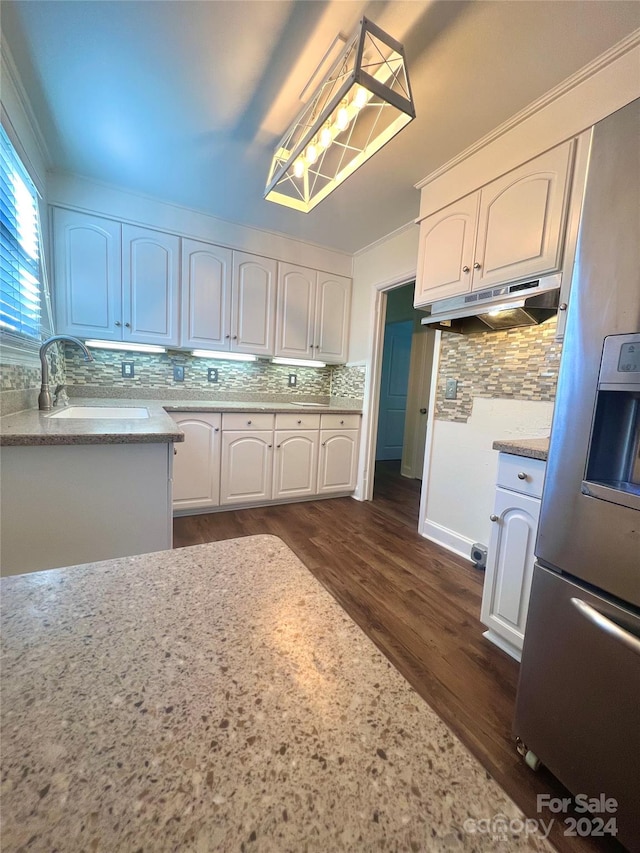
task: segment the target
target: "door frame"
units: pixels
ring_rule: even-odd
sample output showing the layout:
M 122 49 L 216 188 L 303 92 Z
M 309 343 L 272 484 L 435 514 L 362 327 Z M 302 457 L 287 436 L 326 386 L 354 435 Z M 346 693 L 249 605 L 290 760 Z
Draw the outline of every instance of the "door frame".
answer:
M 357 488 L 353 495 L 357 500 L 366 501 L 372 500 L 374 480 L 376 443 L 378 427 L 383 344 L 386 315 L 387 292 L 415 281 L 417 271 L 413 269 L 373 285 L 371 293 L 371 319 L 370 328 L 369 369 L 366 374 L 363 404 L 362 438 L 360 454 Z M 432 378 L 429 406 L 427 417 L 427 433 L 421 504 L 426 501 L 433 417 L 435 409 L 436 382 L 441 334 L 437 331 L 434 347 Z

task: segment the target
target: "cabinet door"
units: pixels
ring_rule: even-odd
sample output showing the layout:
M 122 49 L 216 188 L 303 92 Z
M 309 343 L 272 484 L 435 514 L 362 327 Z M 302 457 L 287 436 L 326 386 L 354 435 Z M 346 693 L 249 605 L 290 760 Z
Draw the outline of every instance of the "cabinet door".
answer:
M 313 358 L 330 363 L 343 363 L 347 361 L 351 296 L 351 280 L 347 278 L 318 272 L 315 308 L 315 330 L 312 343 Z
M 358 430 L 320 430 L 319 464 L 318 471 L 318 494 L 334 493 L 348 493 L 355 489 L 357 472 Z
M 517 650 L 522 649 L 534 563 L 534 549 L 540 509 L 539 499 L 497 488 L 493 513 L 498 519 L 493 525 L 489 549 L 482 601 L 481 618 L 484 624 Z
M 569 141 L 511 172 L 486 186 L 481 192 L 478 232 L 474 261 L 473 290 L 488 286 L 528 278 L 556 271 L 560 268 L 568 198 L 569 178 L 573 141 Z
M 182 274 L 181 278 L 182 302 L 181 345 L 207 349 L 222 350 L 229 349 L 230 343 L 231 311 L 231 286 L 232 254 L 231 250 L 197 241 L 183 239 L 182 244 Z
M 274 480 L 273 499 L 280 499 L 304 497 L 316 494 L 318 458 L 319 433 L 316 429 L 298 432 L 290 431 L 276 431 L 275 436 Z
M 122 340 L 121 257 L 121 226 L 117 222 L 63 209 L 54 209 L 53 218 L 54 288 L 57 332 L 106 340 Z
M 175 452 L 173 472 L 173 510 L 184 510 L 219 506 L 220 466 L 220 437 L 221 415 L 201 413 L 175 413 L 170 415 L 185 435 L 185 442 L 174 444 Z
M 280 263 L 278 270 L 278 294 L 276 355 L 285 357 L 311 359 L 315 351 L 313 338 L 316 301 L 317 271 L 289 264 Z
M 231 350 L 259 355 L 274 355 L 274 350 L 277 273 L 277 264 L 273 260 L 239 252 L 233 252 L 231 344 Z
M 122 225 L 123 253 L 123 278 L 124 340 L 168 346 L 177 346 L 179 342 L 179 237 L 131 225 Z
M 222 437 L 220 505 L 242 504 L 270 500 L 272 496 L 273 431 L 224 431 Z
M 430 304 L 438 300 L 451 297 L 468 292 L 471 288 L 474 243 L 480 196 L 480 192 L 476 192 L 424 219 L 420 225 L 418 266 L 414 304 L 418 306 Z

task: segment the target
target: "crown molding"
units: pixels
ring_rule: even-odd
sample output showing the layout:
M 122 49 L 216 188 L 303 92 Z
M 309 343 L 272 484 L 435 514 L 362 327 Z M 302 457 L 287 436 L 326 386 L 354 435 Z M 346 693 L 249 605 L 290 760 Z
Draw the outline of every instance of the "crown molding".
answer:
M 354 259 L 385 243 L 394 237 L 399 235 L 407 230 L 415 228 L 416 223 L 420 220 L 413 219 L 408 222 L 356 251 L 352 254 Z
M 575 88 L 630 51 L 640 45 L 640 29 L 636 29 L 632 33 L 533 102 L 432 172 L 414 186 L 420 190 L 502 136 Z

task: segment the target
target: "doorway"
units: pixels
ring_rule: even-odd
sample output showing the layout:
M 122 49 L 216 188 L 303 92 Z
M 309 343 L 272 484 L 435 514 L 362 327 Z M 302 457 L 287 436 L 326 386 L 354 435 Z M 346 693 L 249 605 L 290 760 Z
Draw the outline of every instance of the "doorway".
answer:
M 415 516 L 417 524 L 427 427 L 427 417 L 435 334 L 420 323 L 423 313 L 413 308 L 414 281 L 394 288 L 383 294 L 385 298 L 379 395 L 378 400 L 373 499 L 391 508 L 395 505 L 403 515 Z

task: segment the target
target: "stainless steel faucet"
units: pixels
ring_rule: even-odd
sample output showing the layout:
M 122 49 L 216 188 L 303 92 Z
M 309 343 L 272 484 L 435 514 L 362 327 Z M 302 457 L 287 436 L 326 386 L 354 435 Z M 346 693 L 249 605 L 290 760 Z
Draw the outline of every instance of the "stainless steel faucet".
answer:
M 93 361 L 93 357 L 83 342 L 74 337 L 65 335 L 56 335 L 47 339 L 42 345 L 39 352 L 41 364 L 41 388 L 38 400 L 39 410 L 44 411 L 49 411 L 52 407 L 52 400 L 49 385 L 49 368 L 46 356 L 48 350 L 51 344 L 57 341 L 67 341 L 75 344 L 83 350 L 86 361 Z

